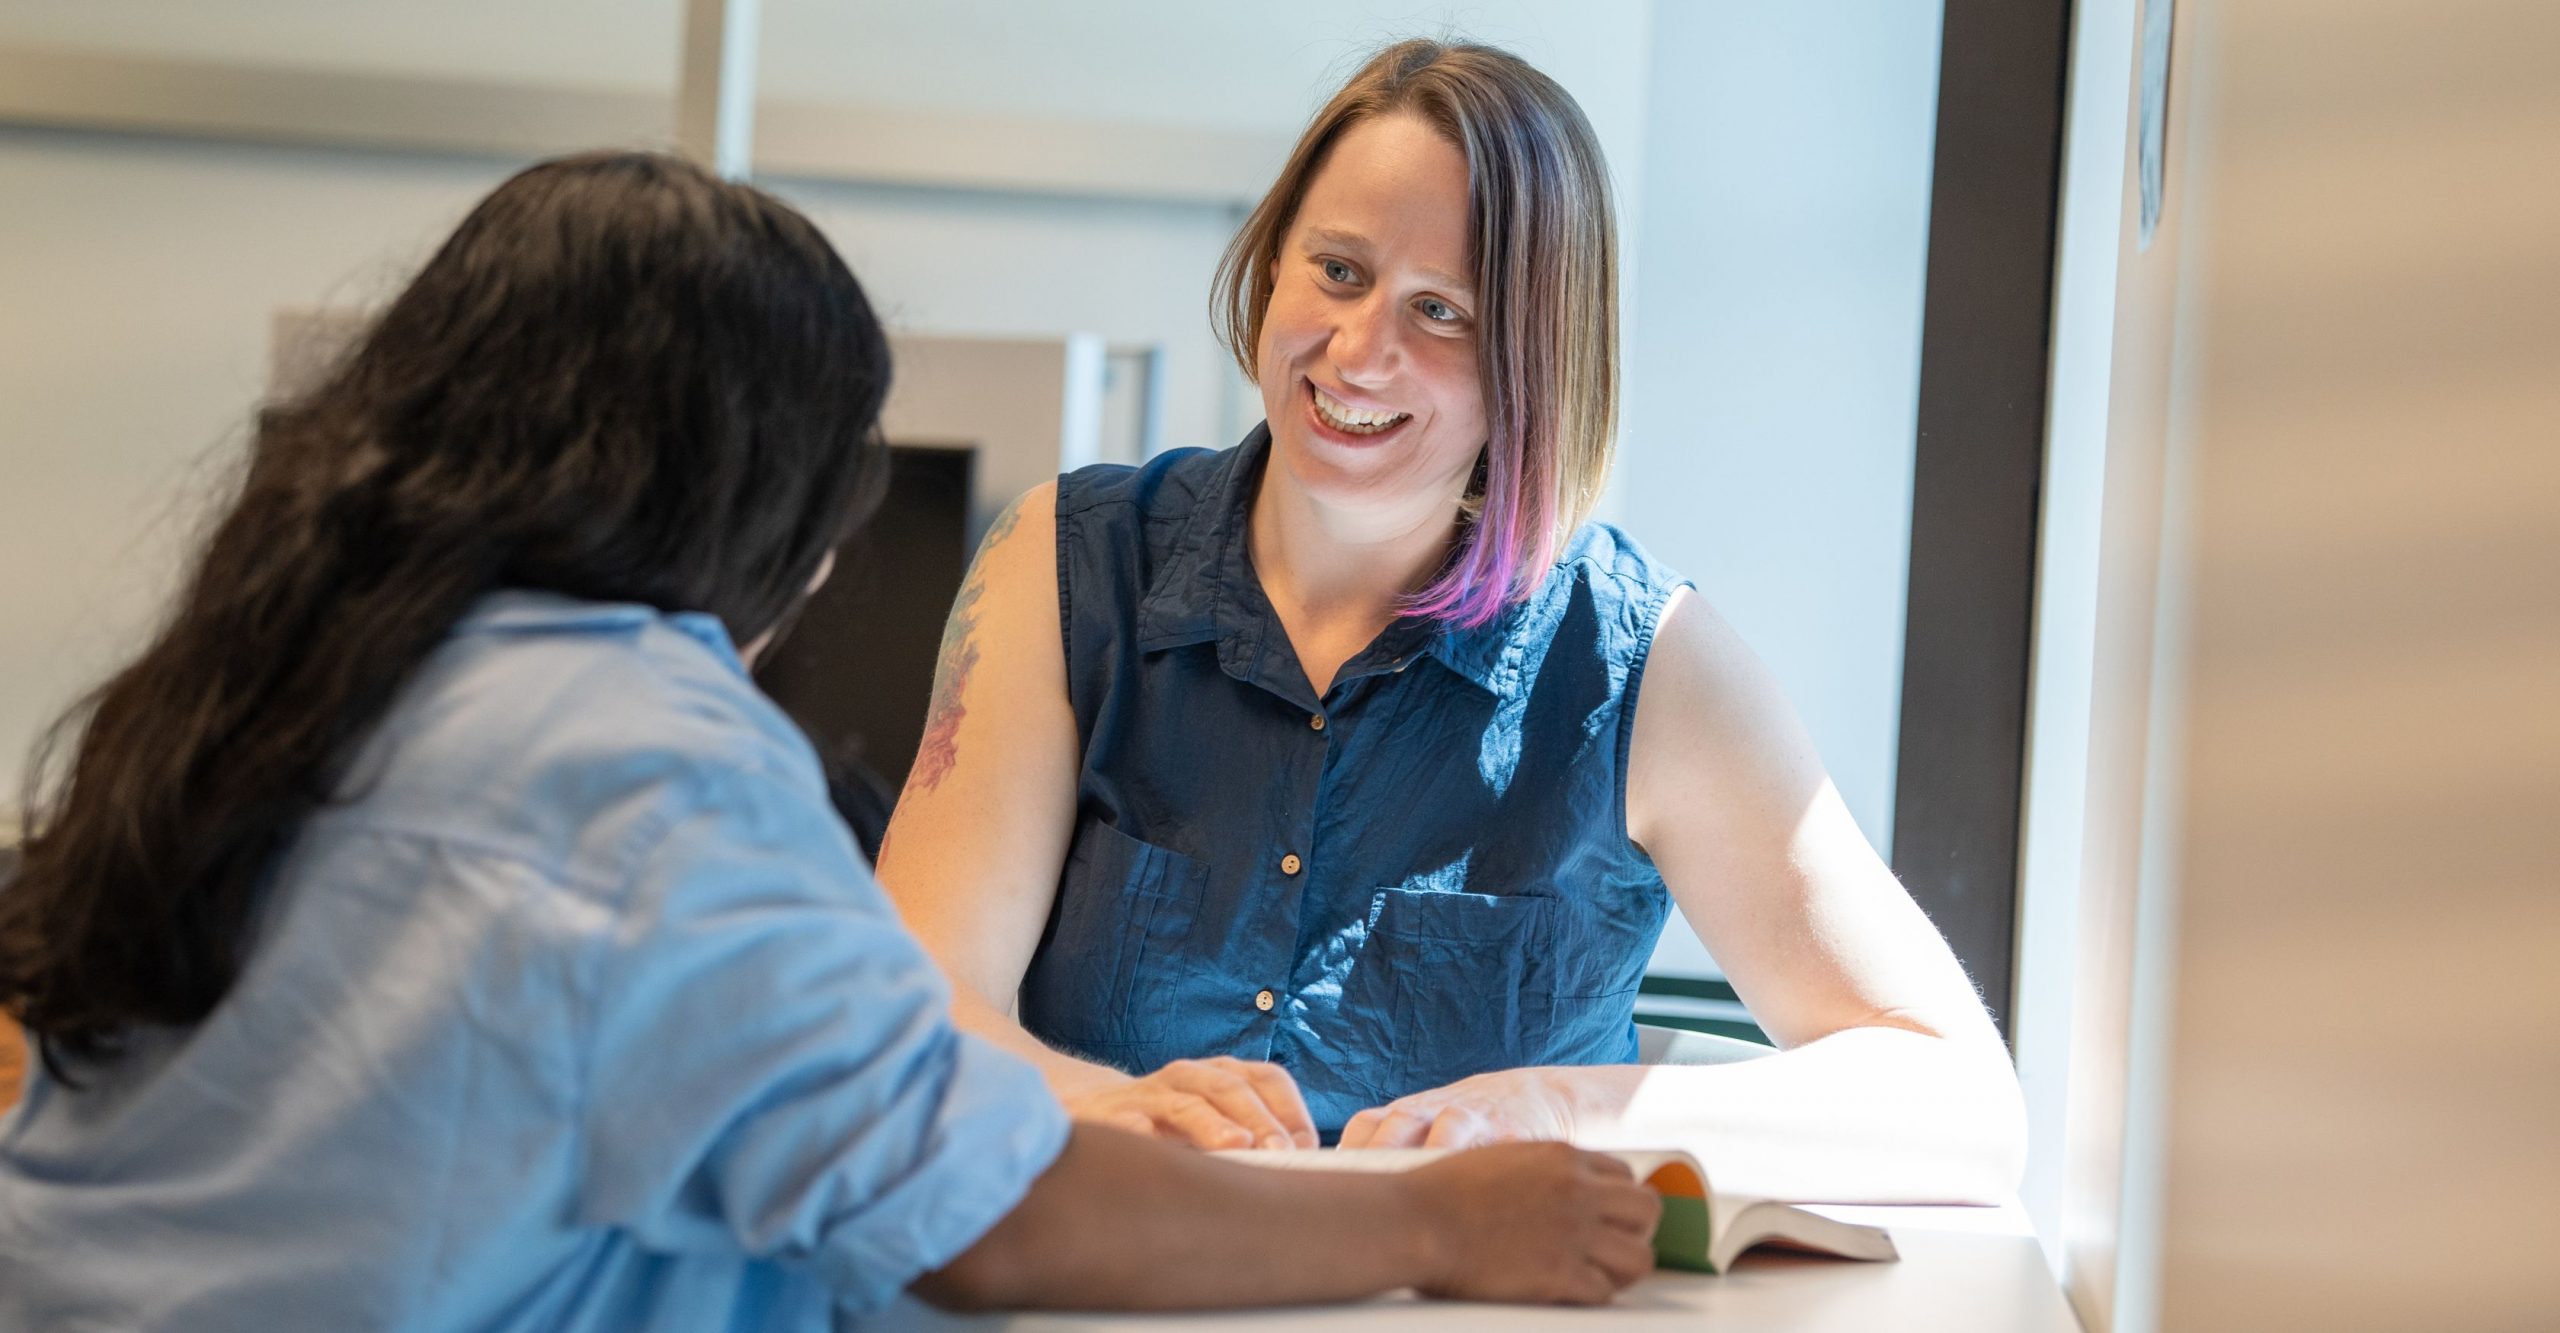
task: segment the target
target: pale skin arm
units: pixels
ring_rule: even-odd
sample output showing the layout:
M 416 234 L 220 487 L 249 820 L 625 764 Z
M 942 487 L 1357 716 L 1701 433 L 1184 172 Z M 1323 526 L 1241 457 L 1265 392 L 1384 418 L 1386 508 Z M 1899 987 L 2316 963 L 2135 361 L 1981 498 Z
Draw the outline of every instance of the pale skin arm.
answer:
M 1293 1080 L 1277 1066 L 1225 1058 L 1178 1061 L 1142 1079 L 1050 1049 L 1015 1020 L 1012 1006 L 1050 910 L 1073 830 L 1079 742 L 1065 686 L 1056 561 L 1055 483 L 1027 491 L 992 524 L 947 622 L 924 739 L 881 849 L 877 874 L 904 919 L 954 985 L 953 1016 L 959 1026 L 1029 1060 L 1076 1117 L 1213 1147 L 1314 1146 L 1315 1129 Z
M 2024 1108 L 2005 1049 L 1951 951 L 1859 831 L 1773 678 L 1725 622 L 1684 589 L 1665 612 L 1639 695 L 1629 782 L 1629 832 L 1653 857 L 1677 903 L 1781 1053 L 1745 1063 L 1699 1067 L 1548 1067 L 1487 1074 L 1362 1113 L 1345 1130 L 1344 1143 L 1471 1143 L 1510 1137 L 1570 1137 L 1589 1143 L 1690 1147 L 1709 1163 L 1719 1188 L 1799 1199 L 1883 1202 L 1998 1202 L 2014 1191 L 2024 1159 Z

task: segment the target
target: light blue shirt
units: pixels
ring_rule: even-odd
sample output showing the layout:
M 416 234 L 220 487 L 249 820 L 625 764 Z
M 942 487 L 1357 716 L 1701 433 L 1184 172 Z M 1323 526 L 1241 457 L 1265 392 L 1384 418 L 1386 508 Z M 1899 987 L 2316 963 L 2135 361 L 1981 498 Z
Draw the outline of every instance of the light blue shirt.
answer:
M 753 687 L 719 623 L 707 617 L 509 592 L 486 599 L 427 662 L 353 766 L 343 799 L 311 820 L 278 864 L 239 984 L 199 1026 L 138 1033 L 125 1058 L 87 1071 L 77 1091 L 35 1071 L 23 1105 L 0 1125 L 0 1328 L 64 1330 L 672 1330 L 825 1328 L 838 1313 L 870 1310 L 959 1253 L 1013 1206 L 1064 1144 L 1065 1115 L 1027 1064 L 952 1029 L 945 984 L 900 923 L 829 806 L 817 762 L 799 732 Z

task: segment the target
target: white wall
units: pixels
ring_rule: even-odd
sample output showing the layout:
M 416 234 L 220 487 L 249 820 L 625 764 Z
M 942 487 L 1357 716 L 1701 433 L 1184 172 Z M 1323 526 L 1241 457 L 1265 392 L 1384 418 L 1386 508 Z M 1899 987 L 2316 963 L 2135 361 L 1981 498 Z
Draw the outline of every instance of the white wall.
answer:
M 163 596 L 202 499 L 215 491 L 266 381 L 269 318 L 280 306 L 369 305 L 389 296 L 476 199 L 512 169 L 509 164 L 0 128 L 0 292 L 0 452 L 8 461 L 0 498 L 0 785 L 12 806 L 26 752 L 40 728 L 136 643 Z M 806 208 L 850 258 L 888 321 L 901 329 L 1002 333 L 1096 332 L 1115 339 L 1169 344 L 1168 440 L 1179 445 L 1225 442 L 1244 407 L 1205 323 L 1207 274 L 1233 223 L 1224 209 L 784 183 L 781 192 Z
M 1880 849 L 1890 836 L 1898 725 L 1916 396 L 1941 6 L 1898 0 L 1827 4 L 1661 4 L 1655 13 L 1639 238 L 1643 269 L 1629 349 L 1617 490 L 1620 519 L 1650 551 L 1682 571 L 1772 666 L 1802 716 L 1852 813 Z M 1705 957 L 1675 928 L 1657 961 L 1674 968 L 1705 967 Z
M 1225 446 L 1260 417 L 1257 406 L 1207 325 L 1209 275 L 1239 219 L 1226 208 L 781 180 L 763 182 L 818 223 L 860 277 L 885 323 L 902 330 L 1001 335 L 1097 334 L 1114 343 L 1163 342 L 1167 353 L 1166 441 L 1169 446 Z
M 684 0 L 365 0 L 240 0 L 216 5 L 189 0 L 0 0 L 0 38 L 14 44 L 46 45 L 145 57 L 177 57 L 313 69 L 674 90 Z
M 1871 837 L 1889 826 L 1937 16 L 1935 5 L 1672 4 L 1648 0 L 1321 0 L 1288 13 L 1166 0 L 1111 0 L 1070 9 L 984 0 L 902 8 L 766 0 L 764 92 L 1039 117 L 1216 125 L 1287 138 L 1362 50 L 1393 34 L 1457 32 L 1512 46 L 1575 92 L 1602 138 L 1619 184 L 1629 282 L 1623 464 L 1603 510 L 1696 579 L 1773 664 Z M 492 161 L 214 144 L 27 129 L 0 131 L 1 338 L 0 433 L 11 482 L 0 494 L 0 688 L 0 781 L 10 790 L 32 731 L 134 641 L 166 583 L 186 463 L 235 439 L 263 378 L 267 314 L 277 306 L 379 299 L 507 165 Z M 1207 279 L 1234 221 L 1221 207 L 779 179 L 843 248 L 893 324 L 922 332 L 1040 334 L 1082 331 L 1169 347 L 1169 443 L 1224 443 L 1258 414 L 1207 332 Z M 347 7 L 315 0 L 256 0 L 210 15 L 180 0 L 73 6 L 0 0 L 0 42 L 69 44 L 146 55 L 624 87 L 672 81 L 674 0 L 611 9 L 597 0 L 528 7 L 482 0 Z M 1672 958 L 1705 966 L 1676 930 Z
M 23 760 L 39 729 L 131 649 L 154 615 L 205 495 L 225 476 L 267 372 L 269 318 L 280 305 L 365 304 L 384 298 L 505 169 L 488 164 L 350 153 L 229 147 L 0 128 L 0 460 L 0 806 L 15 806 Z
M 2037 599 L 2023 815 L 2014 1046 L 2029 1114 L 2031 1150 L 2021 1196 L 2057 1273 L 2064 1268 L 2062 1227 L 2075 989 L 2082 929 L 2083 834 L 2088 788 L 2110 383 L 2115 336 L 2117 270 L 2128 175 L 2137 0 L 2082 0 L 2074 16 L 2059 224 L 2046 462 L 2040 506 Z
M 1291 134 L 1370 47 L 1396 36 L 1458 34 L 1514 49 L 1576 93 L 1615 159 L 1633 160 L 1643 112 L 1643 38 L 1653 0 L 1299 0 L 1284 11 L 1253 4 L 1203 4 L 1193 0 L 943 0 L 904 4 L 811 0 L 763 0 L 758 89 L 766 97 L 1037 118 L 1182 126 Z M 676 79 L 682 0 L 365 0 L 239 0 L 212 6 L 197 0 L 0 0 L 0 40 L 157 57 L 179 57 L 333 70 L 671 91 Z
M 511 163 L 400 154 L 237 145 L 0 127 L 0 448 L 9 462 L 0 508 L 0 810 L 14 804 L 23 759 L 38 729 L 138 640 L 165 591 L 197 504 L 214 487 L 264 382 L 268 319 L 277 307 L 379 301 Z M 916 105 L 1026 116 L 1219 124 L 1286 139 L 1365 48 L 1393 34 L 1457 30 L 1512 45 L 1574 89 L 1620 161 L 1638 158 L 1646 1 L 1407 4 L 1332 0 L 1277 24 L 1265 11 L 1134 0 L 1065 9 L 1010 3 L 881 8 L 776 0 L 766 6 L 765 91 L 774 96 Z M 846 253 L 892 325 L 925 332 L 1011 334 L 1097 333 L 1114 342 L 1166 344 L 1168 444 L 1226 444 L 1259 415 L 1207 328 L 1208 279 L 1238 214 L 1217 206 L 785 180 L 768 183 L 811 214 Z M 679 6 L 583 0 L 530 8 L 488 0 L 367 5 L 268 0 L 210 10 L 181 0 L 118 0 L 114 4 L 0 3 L 0 41 L 163 57 L 606 87 L 672 85 Z

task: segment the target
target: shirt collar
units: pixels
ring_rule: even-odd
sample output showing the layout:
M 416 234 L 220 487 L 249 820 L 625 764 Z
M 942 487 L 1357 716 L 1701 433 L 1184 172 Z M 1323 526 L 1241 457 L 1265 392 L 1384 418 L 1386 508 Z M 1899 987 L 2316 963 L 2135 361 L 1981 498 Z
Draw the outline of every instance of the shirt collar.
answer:
M 1219 457 L 1166 558 L 1160 562 L 1138 608 L 1138 647 L 1147 652 L 1215 639 L 1220 642 L 1222 661 L 1230 644 L 1260 639 L 1270 611 L 1253 572 L 1244 538 L 1247 518 L 1269 444 L 1268 425 L 1258 425 L 1240 445 Z
M 508 588 L 485 595 L 457 622 L 456 633 L 525 634 L 632 631 L 657 620 L 710 649 L 714 656 L 743 678 L 749 674 L 723 622 L 709 613 L 690 611 L 667 612 L 639 603 L 590 601 L 550 592 Z
M 1500 699 L 1508 699 L 1518 688 L 1522 678 L 1523 647 L 1518 630 L 1525 619 L 1523 605 L 1512 604 L 1490 623 L 1473 629 L 1444 624 L 1424 650 L 1458 676 Z
M 1250 510 L 1270 449 L 1267 422 L 1220 458 L 1165 560 L 1160 563 L 1137 609 L 1137 647 L 1144 653 L 1215 640 L 1222 668 L 1238 679 L 1279 686 L 1261 675 L 1277 663 L 1296 664 L 1283 632 L 1252 567 L 1247 532 Z M 1519 688 L 1521 652 L 1516 642 L 1524 608 L 1514 604 L 1486 626 L 1469 629 L 1420 618 L 1398 619 L 1345 667 L 1342 678 L 1402 670 L 1421 656 L 1431 656 L 1466 681 L 1501 699 Z

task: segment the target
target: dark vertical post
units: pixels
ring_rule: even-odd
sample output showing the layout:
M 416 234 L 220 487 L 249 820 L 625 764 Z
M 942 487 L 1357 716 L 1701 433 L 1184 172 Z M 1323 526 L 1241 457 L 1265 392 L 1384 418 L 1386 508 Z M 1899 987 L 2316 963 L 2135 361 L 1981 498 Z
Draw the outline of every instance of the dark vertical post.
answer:
M 2070 26 L 2068 0 L 1945 0 L 1919 393 L 1906 640 L 1892 854 L 1895 871 L 1949 940 L 1987 999 L 2005 1035 L 2009 1031 L 2039 494 L 2043 467 L 2055 245 Z

